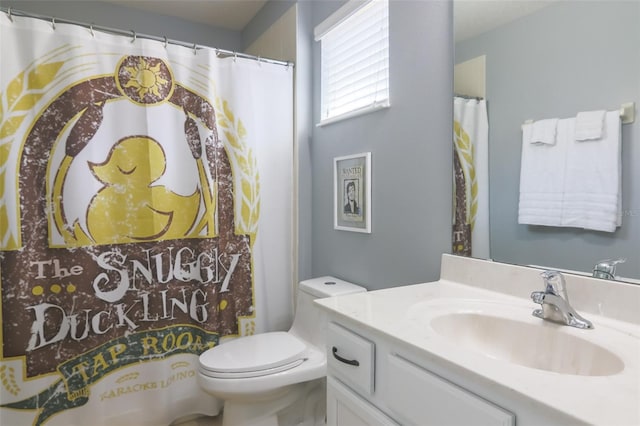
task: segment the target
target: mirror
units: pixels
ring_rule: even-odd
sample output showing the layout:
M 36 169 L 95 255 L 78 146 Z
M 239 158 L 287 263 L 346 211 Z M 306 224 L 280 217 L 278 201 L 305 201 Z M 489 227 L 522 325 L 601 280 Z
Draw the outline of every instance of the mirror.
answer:
M 522 143 L 521 125 L 527 120 L 575 117 L 579 111 L 616 110 L 624 103 L 635 102 L 636 110 L 640 102 L 640 56 L 637 49 L 640 44 L 640 2 L 616 1 L 488 1 L 454 0 L 455 56 L 456 65 L 484 55 L 486 78 L 486 97 L 489 123 L 488 162 L 489 202 L 489 257 L 496 261 L 577 271 L 590 275 L 596 262 L 603 259 L 626 258 L 626 262 L 617 266 L 616 275 L 626 281 L 640 283 L 640 119 L 622 126 L 622 192 L 622 224 L 613 233 L 565 227 L 518 225 L 519 186 Z

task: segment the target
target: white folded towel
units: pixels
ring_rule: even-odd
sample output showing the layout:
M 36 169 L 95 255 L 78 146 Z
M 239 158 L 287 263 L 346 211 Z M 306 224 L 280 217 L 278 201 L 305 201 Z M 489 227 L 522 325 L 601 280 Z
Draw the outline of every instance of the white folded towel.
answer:
M 604 119 L 606 111 L 602 110 L 581 112 L 576 115 L 575 132 L 575 140 L 579 141 L 601 139 L 603 134 L 604 123 Z
M 562 226 L 562 207 L 566 150 L 566 119 L 557 121 L 557 142 L 553 145 L 545 144 L 537 145 L 531 143 L 533 124 L 529 123 L 522 126 L 522 146 L 520 186 L 518 223 L 522 224 L 556 226 Z
M 605 113 L 602 137 L 589 143 L 576 141 L 575 134 L 576 118 L 562 119 L 557 122 L 556 145 L 537 145 L 531 143 L 533 124 L 522 125 L 523 135 L 518 223 L 523 224 L 570 227 L 612 232 L 621 224 L 622 213 L 621 192 L 621 124 L 618 110 Z
M 569 139 L 567 144 L 566 169 L 564 184 L 563 209 L 562 225 L 609 232 L 614 232 L 617 226 L 621 226 L 621 123 L 618 111 L 606 112 L 604 130 L 600 139 L 587 143 Z
M 547 119 L 535 121 L 532 126 L 532 130 L 531 134 L 530 143 L 535 144 L 541 144 L 554 145 L 556 142 L 556 136 L 558 119 L 554 118 L 552 119 Z

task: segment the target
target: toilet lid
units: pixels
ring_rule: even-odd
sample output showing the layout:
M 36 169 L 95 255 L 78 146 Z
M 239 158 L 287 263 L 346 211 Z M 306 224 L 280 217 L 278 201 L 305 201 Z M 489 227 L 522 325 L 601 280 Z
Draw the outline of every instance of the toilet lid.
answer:
M 271 332 L 244 337 L 233 340 L 208 350 L 201 354 L 199 359 L 201 368 L 205 374 L 215 376 L 251 376 L 262 371 L 265 375 L 295 367 L 303 361 L 303 355 L 306 349 L 306 345 L 291 334 L 284 332 Z

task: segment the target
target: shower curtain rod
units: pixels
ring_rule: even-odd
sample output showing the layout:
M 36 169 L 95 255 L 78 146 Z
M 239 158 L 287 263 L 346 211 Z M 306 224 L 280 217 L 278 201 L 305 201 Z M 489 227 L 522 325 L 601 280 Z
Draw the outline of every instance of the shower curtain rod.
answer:
M 6 13 L 11 22 L 14 16 L 34 18 L 51 22 L 54 30 L 57 23 L 68 24 L 81 26 L 89 29 L 93 35 L 94 30 L 106 33 L 131 37 L 134 41 L 138 38 L 162 42 L 166 45 L 171 44 L 193 49 L 194 53 L 199 49 L 210 49 L 215 51 L 217 56 L 240 58 L 255 60 L 262 62 L 286 66 L 294 66 L 293 62 L 276 60 L 234 51 L 207 46 L 199 45 L 195 43 L 192 44 L 180 41 L 152 35 L 138 33 L 132 30 L 128 31 L 119 29 L 65 19 L 61 19 L 50 16 L 37 14 L 0 6 L 0 11 Z

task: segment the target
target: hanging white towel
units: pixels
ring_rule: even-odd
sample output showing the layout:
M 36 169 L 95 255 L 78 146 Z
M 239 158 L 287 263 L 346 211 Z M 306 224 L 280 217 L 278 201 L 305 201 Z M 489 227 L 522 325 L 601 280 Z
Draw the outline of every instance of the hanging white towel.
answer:
M 604 119 L 606 112 L 607 111 L 601 110 L 580 112 L 576 115 L 575 132 L 575 140 L 579 141 L 601 139 L 603 136 L 603 132 L 605 124 Z
M 609 232 L 615 231 L 616 227 L 621 225 L 621 123 L 618 111 L 606 112 L 604 130 L 601 138 L 582 142 L 570 139 L 567 145 L 566 172 L 565 178 L 562 225 Z
M 535 121 L 532 126 L 531 136 L 530 143 L 535 144 L 539 144 L 554 145 L 556 142 L 557 125 L 558 121 L 557 117 L 551 119 L 547 119 Z
M 567 119 L 557 121 L 557 131 L 556 144 L 552 145 L 545 144 L 541 145 L 530 144 L 534 124 L 525 124 L 522 128 L 522 148 L 518 223 L 522 224 L 556 226 L 562 226 L 562 210 L 566 148 Z

